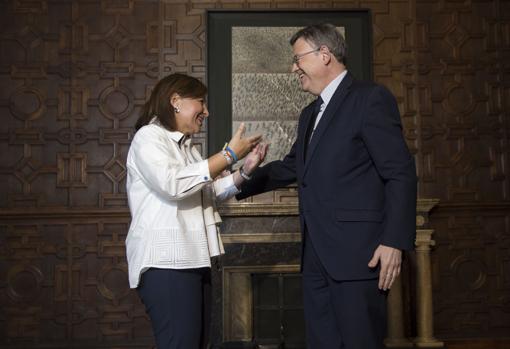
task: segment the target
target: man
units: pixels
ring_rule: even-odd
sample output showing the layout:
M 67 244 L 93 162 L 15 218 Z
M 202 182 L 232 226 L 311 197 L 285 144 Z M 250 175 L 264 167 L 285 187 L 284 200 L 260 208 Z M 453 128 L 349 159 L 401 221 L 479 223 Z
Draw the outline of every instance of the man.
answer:
M 319 97 L 302 111 L 299 121 L 297 138 L 289 153 L 283 160 L 272 162 L 254 172 L 252 179 L 242 186 L 238 199 L 282 187 L 297 181 L 299 190 L 300 219 L 303 238 L 302 259 L 303 290 L 307 345 L 309 349 L 361 349 L 382 348 L 386 329 L 386 292 L 400 273 L 402 250 L 413 249 L 415 234 L 416 178 L 414 161 L 403 139 L 399 113 L 395 99 L 387 89 L 376 84 L 356 81 L 345 67 L 345 40 L 332 24 L 311 25 L 297 32 L 290 40 L 294 54 L 292 71 L 298 75 L 302 89 Z

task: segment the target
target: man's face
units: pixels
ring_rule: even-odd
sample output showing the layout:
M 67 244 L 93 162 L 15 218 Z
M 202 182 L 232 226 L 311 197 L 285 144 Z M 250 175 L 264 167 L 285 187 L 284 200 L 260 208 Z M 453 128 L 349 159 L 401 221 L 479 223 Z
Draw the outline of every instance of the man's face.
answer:
M 292 72 L 296 73 L 299 77 L 302 90 L 310 93 L 314 95 L 319 95 L 324 87 L 322 83 L 324 76 L 324 66 L 321 53 L 319 48 L 313 46 L 301 37 L 293 44 L 294 60 L 292 67 Z

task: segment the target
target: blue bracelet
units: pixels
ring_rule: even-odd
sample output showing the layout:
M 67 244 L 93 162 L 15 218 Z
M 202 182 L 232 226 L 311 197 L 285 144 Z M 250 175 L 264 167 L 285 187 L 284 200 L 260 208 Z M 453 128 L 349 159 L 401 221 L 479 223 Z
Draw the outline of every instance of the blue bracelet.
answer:
M 229 152 L 232 157 L 234 161 L 234 162 L 238 162 L 238 158 L 234 151 L 228 146 L 224 149 Z

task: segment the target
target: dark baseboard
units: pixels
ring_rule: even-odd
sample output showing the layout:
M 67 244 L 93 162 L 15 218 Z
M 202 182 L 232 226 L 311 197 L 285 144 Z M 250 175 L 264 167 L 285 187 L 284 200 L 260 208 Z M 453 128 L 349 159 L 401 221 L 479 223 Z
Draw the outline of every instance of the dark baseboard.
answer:
M 466 339 L 444 340 L 446 349 L 510 349 L 510 337 L 505 339 Z

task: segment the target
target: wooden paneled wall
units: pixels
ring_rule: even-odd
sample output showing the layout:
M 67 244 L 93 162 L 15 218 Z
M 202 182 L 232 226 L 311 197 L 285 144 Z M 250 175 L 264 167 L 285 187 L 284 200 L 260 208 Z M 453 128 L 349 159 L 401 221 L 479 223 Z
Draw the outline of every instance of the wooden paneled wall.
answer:
M 4 0 L 0 2 L 0 327 L 0 348 L 10 348 L 79 348 L 148 348 L 152 342 L 149 324 L 135 292 L 128 290 L 123 242 L 129 222 L 125 189 L 126 170 L 125 160 L 138 112 L 158 78 L 173 72 L 183 72 L 205 80 L 206 68 L 205 9 L 247 9 L 371 8 L 373 18 L 373 47 L 375 80 L 388 86 L 397 97 L 408 143 L 416 158 L 420 180 L 419 195 L 423 198 L 437 198 L 442 201 L 431 217 L 437 243 L 433 256 L 434 277 L 435 335 L 441 339 L 490 339 L 507 337 L 510 332 L 510 203 L 509 155 L 510 113 L 510 0 L 463 1 L 453 0 L 375 0 L 371 1 L 297 0 L 189 0 Z M 202 152 L 206 150 L 206 131 L 194 138 Z

